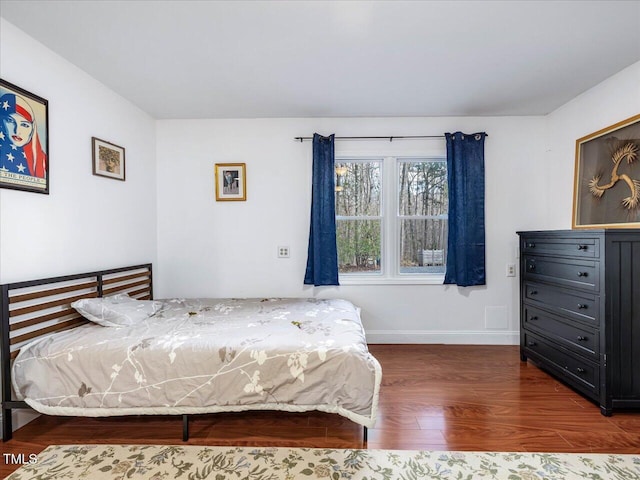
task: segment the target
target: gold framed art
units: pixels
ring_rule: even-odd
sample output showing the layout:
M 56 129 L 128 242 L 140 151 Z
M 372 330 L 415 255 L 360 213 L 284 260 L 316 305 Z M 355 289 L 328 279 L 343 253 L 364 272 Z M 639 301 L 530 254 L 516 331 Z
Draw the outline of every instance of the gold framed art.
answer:
M 574 192 L 572 228 L 577 229 L 602 228 L 640 228 L 640 143 L 640 114 L 639 114 L 581 138 L 576 141 L 576 153 L 574 177 Z
M 216 201 L 246 201 L 246 163 L 217 163 L 215 166 L 215 183 Z

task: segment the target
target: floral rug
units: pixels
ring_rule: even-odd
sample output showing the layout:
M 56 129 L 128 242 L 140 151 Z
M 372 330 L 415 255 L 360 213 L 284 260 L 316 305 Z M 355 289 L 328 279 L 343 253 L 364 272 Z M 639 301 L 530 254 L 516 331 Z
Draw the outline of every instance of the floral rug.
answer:
M 350 450 L 293 448 L 226 447 L 141 445 L 59 445 L 46 448 L 33 463 L 23 466 L 6 479 L 15 480 L 86 479 L 90 480 L 137 479 L 160 480 L 179 479 L 192 480 L 209 479 L 213 480 L 242 479 L 260 480 L 337 479 L 386 480 L 449 479 L 466 480 L 483 479 L 532 480 L 536 479 L 559 480 L 579 479 L 600 480 L 610 479 L 629 480 L 640 479 L 640 455 L 527 453 L 454 452 L 380 450 Z

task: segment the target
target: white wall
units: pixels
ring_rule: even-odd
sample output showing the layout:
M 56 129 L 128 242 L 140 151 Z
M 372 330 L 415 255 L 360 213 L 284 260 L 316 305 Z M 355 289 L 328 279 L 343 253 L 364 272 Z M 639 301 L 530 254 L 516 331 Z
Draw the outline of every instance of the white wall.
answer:
M 548 177 L 546 181 L 549 198 L 547 217 L 548 217 L 547 228 L 571 228 L 576 140 L 640 113 L 640 63 L 639 61 L 574 99 L 547 116 L 547 127 L 546 136 L 548 145 L 547 165 Z
M 0 77 L 48 100 L 49 112 L 50 195 L 4 189 L 0 189 L 0 284 L 156 261 L 156 200 L 155 121 L 126 100 L 119 96 L 0 17 Z M 126 182 L 92 175 L 91 139 L 92 135 L 125 147 L 126 161 Z M 32 415 L 19 411 L 13 428 L 18 427 Z
M 640 113 L 640 62 L 618 73 L 545 117 L 457 118 L 293 119 L 158 121 L 158 274 L 157 293 L 162 296 L 295 296 L 346 297 L 363 308 L 363 319 L 370 341 L 375 342 L 517 343 L 518 301 L 517 279 L 504 277 L 506 263 L 516 262 L 517 230 L 571 228 L 575 139 Z M 306 256 L 310 196 L 311 144 L 294 142 L 292 137 L 314 133 L 346 135 L 392 135 L 431 134 L 458 130 L 487 132 L 486 155 L 487 287 L 464 288 L 429 285 L 410 286 L 388 285 L 311 288 L 302 285 Z M 248 202 L 214 202 L 213 164 L 217 162 L 247 162 Z M 431 141 L 392 142 L 337 142 L 337 154 L 348 152 L 399 154 L 433 149 Z M 485 329 L 485 315 L 507 318 L 505 329 Z M 291 259 L 276 259 L 277 245 L 290 245 Z
M 544 157 L 544 119 L 540 117 L 496 118 L 435 118 L 191 120 L 159 121 L 157 125 L 158 191 L 158 257 L 156 296 L 292 296 L 345 297 L 363 308 L 363 320 L 371 342 L 516 343 L 518 328 L 518 278 L 506 278 L 506 263 L 516 263 L 517 230 L 537 228 L 545 224 L 546 197 L 540 195 L 539 188 L 546 178 L 546 172 L 539 166 Z M 303 286 L 308 237 L 311 187 L 311 142 L 294 142 L 294 136 L 308 136 L 314 133 L 345 135 L 432 135 L 457 130 L 467 132 L 486 131 L 489 136 L 485 143 L 486 163 L 487 287 L 465 288 L 437 285 L 398 286 L 394 285 L 354 286 L 312 288 Z M 443 140 L 397 140 L 391 143 L 384 141 L 336 141 L 336 154 L 357 153 L 420 154 L 443 148 Z M 245 162 L 247 166 L 247 202 L 216 202 L 214 190 L 214 163 Z M 506 321 L 503 329 L 485 329 L 485 307 L 495 314 Z M 276 250 L 279 245 L 290 245 L 291 259 L 277 259 Z
M 516 279 L 504 277 L 505 263 L 515 262 L 516 230 L 534 228 L 570 228 L 575 139 L 640 112 L 640 62 L 628 68 L 543 118 L 443 118 L 184 120 L 157 122 L 157 206 L 155 197 L 155 155 L 156 125 L 146 114 L 2 19 L 0 65 L 2 77 L 50 100 L 51 192 L 50 196 L 0 189 L 0 282 L 156 260 L 157 240 L 156 291 L 157 295 L 234 295 L 345 296 L 362 306 L 365 325 L 373 338 L 391 341 L 507 341 L 517 329 Z M 487 287 L 467 289 L 438 286 L 348 286 L 314 289 L 302 285 L 307 243 L 310 190 L 311 144 L 294 142 L 293 136 L 335 132 L 344 135 L 430 134 L 459 130 L 470 132 L 485 129 L 489 134 L 486 144 L 487 190 Z M 119 182 L 91 175 L 90 136 L 97 136 L 127 147 L 127 182 Z M 248 202 L 214 202 L 213 163 L 238 161 L 248 163 Z M 433 141 L 338 142 L 338 153 L 419 153 L 433 148 Z M 508 324 L 498 332 L 484 328 L 485 307 L 506 307 Z M 277 245 L 290 245 L 291 259 L 276 259 Z
M 0 188 L 0 282 L 5 283 L 154 261 L 156 257 L 156 210 L 155 121 L 136 107 L 5 20 L 0 18 L 0 73 L 2 78 L 48 100 L 49 112 L 50 195 L 45 195 Z M 126 163 L 126 182 L 92 175 L 91 136 L 100 138 L 125 147 Z

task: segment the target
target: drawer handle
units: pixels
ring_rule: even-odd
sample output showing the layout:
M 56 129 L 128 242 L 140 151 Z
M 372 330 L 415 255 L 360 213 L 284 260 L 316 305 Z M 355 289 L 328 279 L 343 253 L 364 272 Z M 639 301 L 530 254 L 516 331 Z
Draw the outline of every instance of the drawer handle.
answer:
M 530 293 L 530 295 L 537 295 L 538 293 L 538 291 L 536 290 L 531 290 Z
M 588 276 L 588 272 L 583 272 L 581 271 L 577 273 L 578 277 L 586 277 Z
M 588 307 L 588 305 L 586 304 L 578 304 L 577 307 L 579 309 L 587 309 Z
M 579 373 L 585 373 L 585 369 L 581 367 L 577 367 L 576 370 Z
M 528 344 L 528 346 L 535 346 L 537 345 L 536 342 L 532 341 L 529 341 Z
M 587 337 L 583 336 L 577 336 L 577 340 L 580 341 L 587 341 Z
M 588 248 L 588 245 L 578 245 L 578 250 L 585 250 L 585 252 Z
M 531 271 L 535 270 L 536 267 L 535 264 L 529 264 L 528 266 L 528 270 Z
M 531 316 L 530 319 L 530 321 L 537 321 L 538 319 L 538 317 L 536 316 Z
M 527 248 L 535 248 L 535 244 L 536 243 L 530 242 L 526 244 Z

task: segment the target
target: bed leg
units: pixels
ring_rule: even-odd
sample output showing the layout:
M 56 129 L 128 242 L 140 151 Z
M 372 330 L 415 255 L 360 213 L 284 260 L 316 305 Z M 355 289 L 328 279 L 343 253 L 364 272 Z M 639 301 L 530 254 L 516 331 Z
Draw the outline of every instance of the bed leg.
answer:
M 2 442 L 6 442 L 12 439 L 12 432 L 13 434 L 12 425 L 12 410 L 3 408 L 2 411 Z
M 363 448 L 366 448 L 368 440 L 368 428 L 365 426 L 363 426 Z
M 184 442 L 188 441 L 189 437 L 189 430 L 188 415 L 183 415 L 183 440 Z

